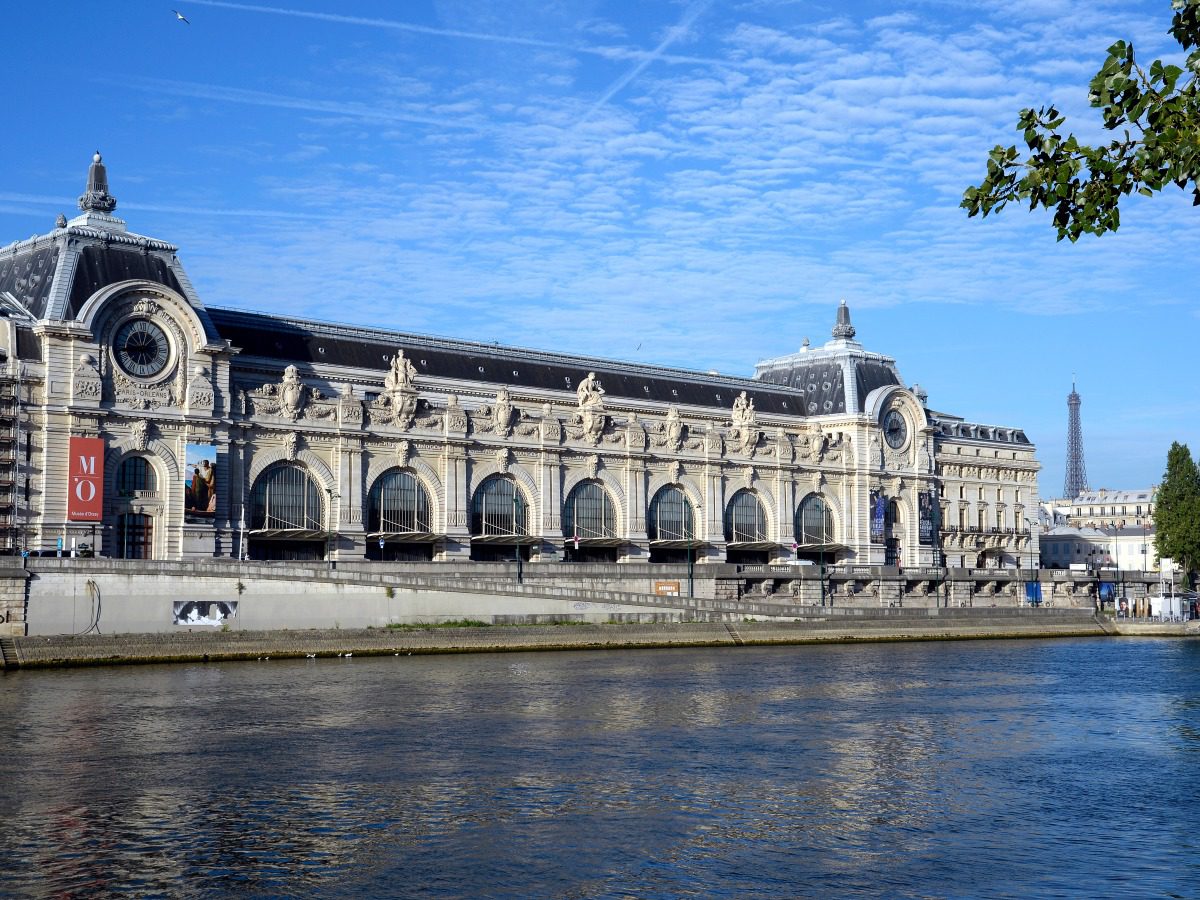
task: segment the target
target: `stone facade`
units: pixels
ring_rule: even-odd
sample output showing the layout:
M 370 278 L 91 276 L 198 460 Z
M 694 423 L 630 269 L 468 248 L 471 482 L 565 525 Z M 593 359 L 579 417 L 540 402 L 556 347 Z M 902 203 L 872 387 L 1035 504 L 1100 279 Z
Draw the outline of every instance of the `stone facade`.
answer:
M 15 479 L 24 498 L 12 523 L 13 545 L 43 552 L 92 546 L 105 556 L 171 559 L 231 556 L 341 560 L 548 560 L 778 563 L 798 558 L 818 565 L 1015 566 L 1036 549 L 1025 518 L 1038 505 L 1034 448 L 1019 429 L 979 425 L 930 409 L 924 391 L 904 385 L 893 361 L 859 345 L 843 303 L 829 344 L 760 364 L 753 380 L 210 308 L 195 293 L 172 244 L 132 233 L 117 217 L 98 154 L 78 216 L 46 235 L 0 248 L 0 302 L 7 317 L 7 371 L 18 384 L 22 445 Z M 74 510 L 71 439 L 102 439 L 103 509 L 90 521 Z

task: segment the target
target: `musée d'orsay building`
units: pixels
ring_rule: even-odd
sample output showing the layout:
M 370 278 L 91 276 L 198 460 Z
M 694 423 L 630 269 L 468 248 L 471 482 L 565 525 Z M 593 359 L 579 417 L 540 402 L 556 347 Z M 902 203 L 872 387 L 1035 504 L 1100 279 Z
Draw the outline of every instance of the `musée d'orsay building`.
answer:
M 117 216 L 99 154 L 95 155 L 77 216 L 47 233 L 0 248 L 0 346 L 6 356 L 0 398 L 0 513 L 6 517 L 7 552 L 91 546 L 107 557 L 168 559 L 244 555 L 256 559 L 498 560 L 631 562 L 782 562 L 1012 567 L 1036 551 L 1028 522 L 1038 510 L 1035 449 L 1020 429 L 977 424 L 929 409 L 924 391 L 903 384 L 894 361 L 859 344 L 845 304 L 838 308 L 830 342 L 758 364 L 750 379 L 481 344 L 208 307 L 196 293 L 171 243 L 135 234 Z

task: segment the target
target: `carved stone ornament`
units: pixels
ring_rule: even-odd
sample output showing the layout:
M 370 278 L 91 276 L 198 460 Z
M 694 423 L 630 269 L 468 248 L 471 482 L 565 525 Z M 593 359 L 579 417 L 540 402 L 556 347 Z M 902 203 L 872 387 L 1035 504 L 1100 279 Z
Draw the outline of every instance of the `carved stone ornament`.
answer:
M 682 447 L 685 431 L 685 427 L 676 406 L 670 406 L 664 426 L 666 439 L 663 445 L 673 451 L 677 451 Z
M 150 428 L 150 422 L 145 419 L 139 419 L 134 422 L 131 427 L 131 435 L 134 447 L 138 451 L 143 452 L 147 450 L 149 442 Z
M 796 456 L 802 461 L 814 461 L 815 457 L 815 450 L 813 437 L 808 430 L 803 430 L 797 437 L 795 445 Z
M 255 413 L 274 414 L 290 421 L 296 421 L 300 416 L 307 398 L 307 393 L 300 379 L 296 366 L 288 365 L 279 385 L 267 384 L 257 390 L 250 392 L 250 397 Z
M 669 477 L 672 482 L 678 482 L 682 476 L 683 468 L 682 463 L 676 459 L 669 464 L 667 470 Z
M 81 353 L 73 373 L 73 397 L 78 400 L 87 400 L 100 401 L 102 393 L 102 383 L 96 360 L 91 354 Z
M 283 447 L 285 454 L 287 460 L 292 461 L 296 460 L 299 449 L 299 435 L 293 431 L 286 434 L 283 440 Z
M 716 456 L 722 456 L 724 449 L 722 436 L 715 426 L 710 425 L 705 435 L 704 442 L 705 450 L 709 455 Z
M 112 380 L 114 399 L 117 405 L 139 410 L 156 409 L 173 405 L 173 395 L 169 386 L 165 384 L 150 386 L 135 382 L 118 371 L 113 373 Z
M 789 464 L 792 462 L 793 454 L 792 444 L 786 432 L 782 429 L 777 429 L 775 435 L 775 453 L 777 462 L 781 464 Z
M 631 452 L 640 452 L 646 449 L 646 431 L 636 417 L 631 417 L 626 425 L 625 432 L 625 441 L 626 449 Z
M 407 467 L 409 463 L 411 451 L 411 445 L 409 441 L 405 440 L 401 440 L 395 444 L 395 458 L 398 465 L 402 468 Z
M 510 436 L 514 410 L 509 392 L 506 387 L 501 387 L 497 393 L 491 409 L 491 420 L 492 428 L 499 437 L 506 437 Z
M 509 448 L 499 448 L 494 452 L 494 457 L 498 471 L 502 473 L 507 473 L 509 468 L 511 454 Z
M 134 303 L 133 308 L 134 313 L 152 317 L 160 311 L 160 306 L 157 301 L 144 297 L 139 299 Z
M 403 350 L 398 350 L 392 360 L 384 382 L 384 389 L 379 399 L 391 412 L 391 422 L 404 430 L 410 427 L 417 410 L 416 370 L 411 361 L 405 358 Z M 372 421 L 382 418 L 374 414 L 373 409 Z
M 460 406 L 457 395 L 452 394 L 448 396 L 444 416 L 444 424 L 446 432 L 465 436 L 468 426 L 468 419 L 465 410 Z
M 348 383 L 338 385 L 336 409 L 336 413 L 340 424 L 354 428 L 360 427 L 364 417 L 362 403 L 356 396 L 354 386 Z
M 756 468 L 752 466 L 746 466 L 741 473 L 741 479 L 745 484 L 748 487 L 752 486 L 757 476 Z
M 202 365 L 196 365 L 193 375 L 188 384 L 187 393 L 189 410 L 212 413 L 215 403 L 215 394 L 209 378 L 208 369 Z
M 590 479 L 596 479 L 601 461 L 599 455 L 592 454 L 585 458 L 585 469 Z
M 562 440 L 562 427 L 560 421 L 554 414 L 552 405 L 547 402 L 542 406 L 542 417 L 540 422 L 541 440 L 544 443 L 557 445 Z

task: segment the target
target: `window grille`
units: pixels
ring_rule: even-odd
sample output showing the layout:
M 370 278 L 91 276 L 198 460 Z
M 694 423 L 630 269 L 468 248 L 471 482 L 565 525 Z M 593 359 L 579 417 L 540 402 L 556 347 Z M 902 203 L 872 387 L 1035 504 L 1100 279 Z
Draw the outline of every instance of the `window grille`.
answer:
M 602 485 L 594 481 L 587 481 L 579 484 L 571 492 L 564 507 L 563 526 L 564 537 L 597 538 L 612 538 L 617 536 L 617 523 L 614 505 Z
M 725 540 L 729 542 L 759 542 L 767 540 L 767 526 L 765 512 L 758 498 L 748 490 L 741 490 L 736 493 L 728 505 L 725 517 Z
M 251 529 L 256 530 L 295 530 L 316 531 L 323 530 L 323 510 L 319 489 L 305 470 L 298 466 L 289 464 L 278 464 L 265 471 L 256 482 L 252 494 Z
M 373 483 L 368 502 L 368 530 L 372 532 L 403 533 L 427 533 L 432 532 L 429 497 L 424 487 L 414 474 L 397 469 L 386 473 Z
M 650 540 L 694 540 L 694 515 L 692 507 L 681 488 L 675 485 L 668 485 L 657 492 L 650 505 L 647 520 L 647 532 Z
M 471 533 L 478 536 L 495 535 L 515 536 L 528 534 L 528 506 L 512 478 L 496 475 L 489 478 L 477 489 L 472 501 Z
M 813 494 L 806 498 L 797 511 L 795 532 L 798 544 L 826 544 L 834 541 L 834 532 L 832 516 L 829 507 L 820 495 Z

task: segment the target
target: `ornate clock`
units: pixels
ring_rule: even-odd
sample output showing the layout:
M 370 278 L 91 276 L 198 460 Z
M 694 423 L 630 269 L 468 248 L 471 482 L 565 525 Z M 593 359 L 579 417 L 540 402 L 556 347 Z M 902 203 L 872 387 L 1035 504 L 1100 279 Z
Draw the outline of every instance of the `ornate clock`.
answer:
M 118 330 L 113 343 L 113 351 L 116 363 L 126 374 L 139 378 L 151 378 L 161 373 L 166 367 L 170 357 L 170 344 L 166 334 L 160 327 L 148 319 L 136 318 L 124 323 Z
M 883 420 L 883 430 L 885 439 L 890 447 L 894 449 L 899 449 L 906 443 L 908 426 L 905 417 L 896 408 L 888 411 Z

